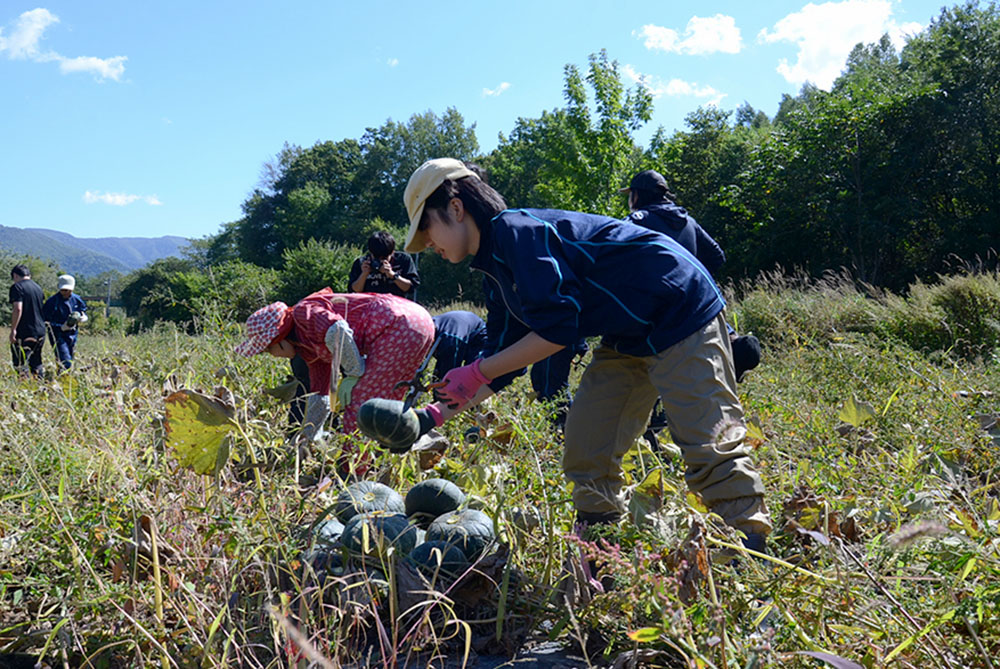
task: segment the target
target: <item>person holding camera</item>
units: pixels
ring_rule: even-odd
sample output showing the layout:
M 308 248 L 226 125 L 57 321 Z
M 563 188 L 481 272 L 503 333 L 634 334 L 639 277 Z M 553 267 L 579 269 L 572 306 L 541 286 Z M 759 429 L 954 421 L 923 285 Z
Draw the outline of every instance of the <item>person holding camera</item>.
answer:
M 75 279 L 72 275 L 64 274 L 58 277 L 58 292 L 52 295 L 45 303 L 42 309 L 43 318 L 48 325 L 50 340 L 57 353 L 58 359 L 66 370 L 72 366 L 79 324 L 87 321 L 87 306 L 83 299 L 74 293 Z
M 412 299 L 419 284 L 419 276 L 414 262 L 408 254 L 395 252 L 396 241 L 387 231 L 376 231 L 367 240 L 368 254 L 355 260 L 349 275 L 348 284 L 349 292 L 385 293 Z

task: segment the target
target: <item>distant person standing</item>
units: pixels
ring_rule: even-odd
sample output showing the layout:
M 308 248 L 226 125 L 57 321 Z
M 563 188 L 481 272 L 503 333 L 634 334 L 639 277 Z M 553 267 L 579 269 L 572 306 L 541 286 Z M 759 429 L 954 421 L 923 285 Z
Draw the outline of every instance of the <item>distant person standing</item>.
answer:
M 42 352 L 45 328 L 42 313 L 43 294 L 41 288 L 31 279 L 30 270 L 25 264 L 19 264 L 11 269 L 11 278 L 14 282 L 9 291 L 9 301 L 12 306 L 11 329 L 9 339 L 13 366 L 22 376 L 26 376 L 29 370 L 36 376 L 41 376 L 43 370 L 42 361 Z
M 631 213 L 626 220 L 664 234 L 674 239 L 693 255 L 715 277 L 725 261 L 725 253 L 716 240 L 709 235 L 684 208 L 676 203 L 676 198 L 667 185 L 665 178 L 656 170 L 648 170 L 637 173 L 632 179 L 629 186 L 619 190 L 629 194 L 628 202 Z M 727 323 L 737 381 L 742 381 L 745 373 L 757 367 L 761 357 L 761 349 L 759 339 L 752 334 L 740 335 Z
M 49 335 L 60 362 L 66 370 L 72 366 L 79 325 L 88 319 L 86 314 L 87 306 L 83 299 L 74 293 L 75 285 L 75 278 L 67 273 L 58 277 L 58 292 L 52 295 L 45 303 L 42 309 L 43 318 L 49 326 Z
M 695 220 L 685 209 L 677 204 L 674 196 L 668 188 L 665 178 L 655 170 L 647 170 L 634 175 L 629 186 L 620 190 L 629 193 L 629 207 L 632 212 L 626 220 L 667 235 L 677 241 L 701 262 L 704 267 L 714 276 L 725 262 L 725 255 L 721 247 Z
M 369 237 L 367 244 L 368 254 L 356 259 L 349 274 L 348 285 L 349 292 L 385 293 L 414 300 L 415 290 L 419 283 L 419 276 L 414 261 L 408 254 L 395 252 L 396 243 L 391 234 L 385 231 L 377 231 Z

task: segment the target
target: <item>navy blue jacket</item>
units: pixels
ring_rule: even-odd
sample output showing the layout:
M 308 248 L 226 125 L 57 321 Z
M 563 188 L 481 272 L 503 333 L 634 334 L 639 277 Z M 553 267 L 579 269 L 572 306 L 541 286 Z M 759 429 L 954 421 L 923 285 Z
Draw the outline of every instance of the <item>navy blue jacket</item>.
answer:
M 587 336 L 603 336 L 603 344 L 627 355 L 650 356 L 660 352 L 697 331 L 723 310 L 725 302 L 707 269 L 672 238 L 628 222 L 602 216 L 555 210 L 520 209 L 503 211 L 480 228 L 480 246 L 470 266 L 483 273 L 488 312 L 486 355 L 491 355 L 533 331 L 550 342 L 571 346 Z
M 61 327 L 69 317 L 72 312 L 86 312 L 87 308 L 86 303 L 76 293 L 72 293 L 68 299 L 64 298 L 58 291 L 50 296 L 43 306 L 42 311 L 43 317 L 46 322 L 50 323 L 54 331 L 58 334 L 66 334 L 69 332 L 76 332 L 76 327 L 72 331 L 62 332 Z
M 435 336 L 438 341 L 434 354 L 435 364 L 435 376 L 440 379 L 450 370 L 470 363 L 479 358 L 486 343 L 486 323 L 476 314 L 468 311 L 454 310 L 434 316 Z
M 626 220 L 669 236 L 677 241 L 700 261 L 711 274 L 715 275 L 725 261 L 725 254 L 717 242 L 681 207 L 672 202 L 661 202 L 646 206 L 632 213 Z

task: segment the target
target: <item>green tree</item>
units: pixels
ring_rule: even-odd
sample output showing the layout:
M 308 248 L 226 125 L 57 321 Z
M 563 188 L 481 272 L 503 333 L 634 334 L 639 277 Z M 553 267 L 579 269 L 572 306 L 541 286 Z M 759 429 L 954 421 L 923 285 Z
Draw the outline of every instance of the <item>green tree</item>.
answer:
M 358 198 L 355 216 L 361 220 L 382 219 L 397 225 L 408 224 L 403 198 L 405 187 L 412 172 L 428 159 L 449 157 L 465 161 L 474 161 L 480 152 L 474 124 L 467 126 L 461 114 L 455 108 L 448 108 L 440 117 L 430 111 L 413 115 L 405 124 L 388 120 L 379 128 L 368 128 L 359 143 L 363 158 L 357 172 L 355 182 Z M 346 238 L 339 238 L 346 243 L 362 243 L 359 239 Z
M 603 50 L 590 56 L 586 77 L 571 63 L 564 68 L 566 108 L 544 114 L 537 120 L 520 119 L 510 136 L 501 138 L 499 146 L 486 162 L 493 185 L 516 205 L 552 207 L 621 216 L 626 213 L 624 200 L 616 190 L 629 181 L 643 154 L 632 135 L 651 118 L 653 106 L 651 93 L 641 83 L 628 90 L 622 81 L 619 65 Z

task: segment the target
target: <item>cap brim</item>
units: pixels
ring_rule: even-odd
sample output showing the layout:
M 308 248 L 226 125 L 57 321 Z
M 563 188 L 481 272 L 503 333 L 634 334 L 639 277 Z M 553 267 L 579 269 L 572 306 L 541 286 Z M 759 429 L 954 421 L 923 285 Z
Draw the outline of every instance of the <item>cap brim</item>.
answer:
M 425 205 L 422 201 L 414 211 L 407 234 L 404 250 L 408 253 L 418 253 L 422 251 L 426 248 L 426 233 L 418 229 Z
M 620 193 L 626 193 L 630 192 L 631 188 L 629 187 L 619 188 L 618 191 Z
M 247 357 L 259 354 L 267 348 L 269 342 L 264 342 L 260 337 L 253 337 L 245 340 L 235 347 L 235 354 Z

